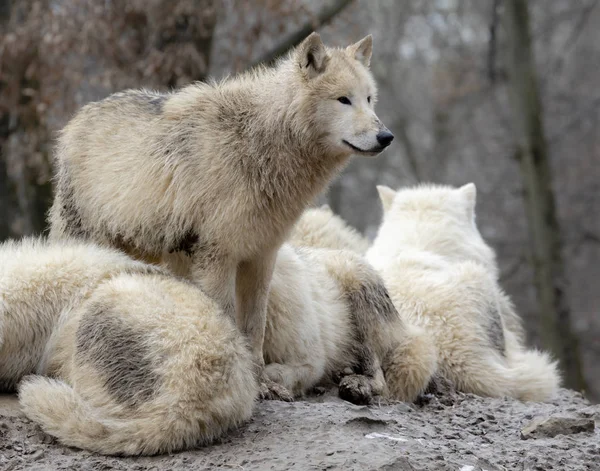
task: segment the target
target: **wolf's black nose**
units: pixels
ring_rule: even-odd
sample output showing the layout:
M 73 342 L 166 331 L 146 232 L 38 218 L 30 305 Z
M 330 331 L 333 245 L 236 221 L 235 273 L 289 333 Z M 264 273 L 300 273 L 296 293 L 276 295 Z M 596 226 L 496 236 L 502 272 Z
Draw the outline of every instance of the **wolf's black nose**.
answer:
M 382 131 L 378 133 L 376 137 L 378 142 L 382 147 L 386 147 L 390 145 L 394 138 L 394 136 L 391 132 L 387 131 Z

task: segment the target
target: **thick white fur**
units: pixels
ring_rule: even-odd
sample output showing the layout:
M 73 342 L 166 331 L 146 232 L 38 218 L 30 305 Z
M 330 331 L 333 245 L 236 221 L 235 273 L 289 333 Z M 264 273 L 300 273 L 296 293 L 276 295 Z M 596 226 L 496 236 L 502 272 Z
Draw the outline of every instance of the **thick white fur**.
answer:
M 31 239 L 0 245 L 0 376 L 4 384 L 13 387 L 25 374 L 38 373 L 27 377 L 19 384 L 19 399 L 25 414 L 65 444 L 107 454 L 137 455 L 169 452 L 207 443 L 248 419 L 258 392 L 250 353 L 242 336 L 217 305 L 193 285 L 159 273 L 157 269 L 132 260 L 116 251 L 68 241 L 51 243 Z
M 57 154 L 56 198 L 49 217 L 52 237 L 76 236 L 123 248 L 144 260 L 162 260 L 175 272 L 187 274 L 233 318 L 248 337 L 259 370 L 264 361 L 261 354 L 265 332 L 267 296 L 276 253 L 303 210 L 345 164 L 352 153 L 374 156 L 383 150 L 376 135 L 387 130 L 374 113 L 376 85 L 368 68 L 373 44 L 370 36 L 344 49 L 325 48 L 317 34 L 311 34 L 298 48 L 272 68 L 261 68 L 218 83 L 197 83 L 168 94 L 131 90 L 85 106 L 64 129 L 59 139 Z M 343 104 L 337 99 L 345 95 L 353 104 Z
M 476 189 L 472 183 L 458 189 L 442 186 L 426 185 L 396 192 L 386 187 L 378 187 L 384 210 L 384 219 L 376 239 L 367 254 L 367 259 L 382 275 L 401 317 L 409 324 L 423 327 L 431 336 L 439 351 L 437 373 L 449 380 L 460 390 L 487 396 L 511 396 L 522 400 L 543 401 L 552 398 L 561 384 L 556 365 L 546 353 L 526 349 L 523 343 L 521 322 L 508 298 L 498 285 L 498 270 L 494 253 L 483 240 L 475 224 Z
M 302 247 L 324 248 L 338 250 L 349 250 L 361 254 L 365 254 L 370 245 L 368 239 L 346 223 L 345 221 L 334 213 L 328 205 L 324 205 L 319 208 L 311 208 L 306 210 L 295 225 L 288 242 L 294 245 Z
M 313 264 L 309 252 L 295 249 L 285 243 L 279 251 L 273 276 L 268 305 L 264 355 L 266 364 L 265 372 L 270 379 L 285 386 L 296 396 L 302 395 L 333 373 L 343 369 L 347 364 L 347 355 L 352 343 L 352 328 L 347 308 L 340 285 L 326 272 L 325 264 L 321 262 Z
M 47 242 L 43 240 L 27 239 L 0 245 L 0 320 L 2 347 L 0 351 L 0 379 L 12 388 L 20 381 L 19 394 L 24 413 L 65 444 L 103 453 L 129 455 L 168 452 L 206 443 L 248 419 L 257 390 L 250 354 L 233 325 L 214 303 L 193 285 L 164 275 L 160 269 L 133 260 L 118 251 L 74 241 Z M 380 276 L 358 255 L 348 251 L 293 247 L 285 243 L 278 253 L 273 277 L 264 350 L 266 378 L 288 389 L 297 397 L 305 394 L 316 385 L 329 383 L 350 368 L 339 384 L 348 400 L 368 403 L 374 395 L 388 395 L 401 400 L 412 400 L 427 387 L 437 357 L 418 351 L 419 342 L 426 345 L 413 328 L 405 328 L 386 292 Z M 416 363 L 411 354 L 430 364 L 427 370 L 417 371 L 411 387 L 394 381 L 387 387 L 381 364 Z
M 387 393 L 390 398 L 406 401 L 413 401 L 425 390 L 437 369 L 438 363 L 438 349 L 431 339 L 430 335 L 421 327 L 402 319 L 395 325 L 395 346 L 387 352 L 382 367 L 386 379 Z M 312 208 L 305 211 L 296 225 L 290 238 L 290 243 L 299 247 L 350 251 L 363 256 L 369 247 L 369 241 L 355 229 L 350 226 L 339 216 L 334 213 L 329 206 L 324 205 L 319 208 Z M 331 318 L 332 314 L 329 310 L 330 314 L 325 314 L 323 319 Z
M 372 393 L 409 401 L 413 400 L 426 389 L 437 361 L 435 351 L 419 329 L 405 326 L 390 302 L 391 311 L 388 318 L 379 302 L 387 295 L 382 281 L 373 269 L 358 255 L 350 251 L 308 248 L 297 248 L 284 244 L 278 254 L 269 301 L 264 355 L 267 363 L 265 372 L 272 381 L 282 384 L 296 395 L 303 395 L 313 386 L 326 382 L 348 367 L 355 367 L 361 360 L 360 355 L 373 356 L 372 372 L 362 372 Z M 412 370 L 413 382 L 409 384 L 395 382 L 386 385 L 381 365 L 401 362 L 426 364 L 425 368 Z M 353 300 L 353 293 L 361 292 L 364 287 L 371 287 L 366 290 L 367 308 L 362 318 Z M 372 351 L 365 353 L 356 351 L 358 341 Z
M 67 308 L 78 303 L 103 280 L 120 273 L 142 273 L 159 272 L 159 269 L 134 260 L 118 251 L 99 248 L 91 244 L 64 241 L 50 245 L 42 239 L 29 238 L 19 242 L 11 241 L 0 244 L 0 391 L 10 391 L 15 389 L 17 380 L 24 375 L 36 372 L 40 364 L 46 343 L 52 332 L 61 313 Z

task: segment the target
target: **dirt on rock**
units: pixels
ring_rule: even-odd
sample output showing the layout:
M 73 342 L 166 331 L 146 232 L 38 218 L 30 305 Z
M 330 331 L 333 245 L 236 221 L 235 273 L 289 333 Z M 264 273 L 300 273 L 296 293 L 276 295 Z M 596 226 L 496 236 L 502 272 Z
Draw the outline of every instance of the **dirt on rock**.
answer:
M 211 446 L 165 456 L 130 458 L 107 457 L 61 446 L 20 414 L 16 400 L 13 396 L 0 397 L 0 469 L 4 471 L 33 470 L 181 470 L 221 469 L 252 470 L 357 470 L 497 471 L 501 470 L 572 471 L 600 469 L 600 433 L 599 429 L 566 435 L 559 434 L 552 438 L 521 439 L 521 430 L 537 418 L 548 417 L 600 419 L 600 406 L 590 404 L 579 394 L 564 389 L 558 398 L 550 404 L 524 403 L 509 399 L 493 399 L 455 393 L 430 398 L 419 405 L 400 403 L 384 403 L 368 406 L 356 406 L 338 399 L 333 392 L 292 403 L 266 401 L 258 404 L 253 418 L 248 424 Z

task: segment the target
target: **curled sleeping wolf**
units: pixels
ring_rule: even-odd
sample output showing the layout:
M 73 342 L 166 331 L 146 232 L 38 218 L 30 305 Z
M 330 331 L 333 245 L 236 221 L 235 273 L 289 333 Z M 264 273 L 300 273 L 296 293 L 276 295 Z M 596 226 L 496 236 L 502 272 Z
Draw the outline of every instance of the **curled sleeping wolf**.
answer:
M 19 399 L 25 414 L 65 444 L 107 454 L 137 455 L 169 452 L 207 443 L 248 419 L 258 392 L 253 372 L 252 357 L 243 336 L 217 305 L 192 283 L 175 278 L 168 271 L 133 260 L 119 251 L 76 241 L 27 239 L 0 245 L 0 390 L 11 391 L 19 384 Z M 297 249 L 285 244 L 278 253 L 269 303 L 264 355 L 268 363 L 264 374 L 296 395 L 303 395 L 317 385 L 340 381 L 340 396 L 357 403 L 366 403 L 376 394 L 388 394 L 404 400 L 405 391 L 386 387 L 381 365 L 391 356 L 420 355 L 413 347 L 420 341 L 404 329 L 378 274 L 356 254 L 312 249 Z
M 160 261 L 177 273 L 189 277 L 220 305 L 248 337 L 258 371 L 263 371 L 262 345 L 264 340 L 268 291 L 277 251 L 304 209 L 345 164 L 351 155 L 376 156 L 391 143 L 393 136 L 373 112 L 378 90 L 369 69 L 372 47 L 371 35 L 344 49 L 326 48 L 314 32 L 274 68 L 260 68 L 221 82 L 194 84 L 167 95 L 140 90 L 118 93 L 99 102 L 86 105 L 61 132 L 56 153 L 56 197 L 49 216 L 52 238 L 75 237 L 121 248 L 145 261 Z
M 25 414 L 64 444 L 107 454 L 150 454 L 171 451 L 209 442 L 249 418 L 258 392 L 250 352 L 234 323 L 222 313 L 218 306 L 191 283 L 179 281 L 166 271 L 134 260 L 119 251 L 67 240 L 50 243 L 44 240 L 27 239 L 0 245 L 0 390 L 10 392 L 25 375 L 19 386 L 19 400 Z
M 427 185 L 395 191 L 383 186 L 378 187 L 384 210 L 384 218 L 376 239 L 367 253 L 366 258 L 381 274 L 403 321 L 404 328 L 421 327 L 430 338 L 436 361 L 428 363 L 435 366 L 428 375 L 448 381 L 459 390 L 486 396 L 510 396 L 521 400 L 544 401 L 552 398 L 561 383 L 556 364 L 547 354 L 526 348 L 521 321 L 509 298 L 499 286 L 495 254 L 482 238 L 475 223 L 476 188 L 472 183 L 459 188 Z M 326 229 L 333 232 L 348 231 L 343 221 L 327 209 L 313 209 L 302 216 L 292 237 L 297 244 L 333 248 L 342 241 L 344 247 L 361 253 L 364 244 L 352 229 L 347 235 L 328 234 Z M 418 363 L 412 356 L 398 356 L 398 365 L 383 364 L 383 369 L 398 373 L 386 378 L 389 388 L 398 382 L 410 391 L 412 383 L 419 388 L 425 375 L 420 369 L 418 376 L 410 374 Z M 337 223 L 322 224 L 323 217 L 339 219 Z M 419 378 L 415 384 L 413 377 Z

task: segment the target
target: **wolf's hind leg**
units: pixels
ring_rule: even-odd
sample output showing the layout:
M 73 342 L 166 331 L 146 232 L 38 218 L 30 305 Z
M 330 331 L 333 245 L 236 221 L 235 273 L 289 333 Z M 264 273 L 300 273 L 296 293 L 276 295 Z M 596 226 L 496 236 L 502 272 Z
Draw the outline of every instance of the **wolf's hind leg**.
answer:
M 395 342 L 393 330 L 399 321 L 399 315 L 393 304 L 383 281 L 376 271 L 357 255 L 346 251 L 332 251 L 325 259 L 328 271 L 339 284 L 345 298 L 353 335 L 350 353 L 354 360 L 354 372 L 365 377 L 365 379 L 358 379 L 352 376 L 342 379 L 340 386 L 340 396 L 353 402 L 358 399 L 361 403 L 368 400 L 367 396 L 378 395 L 387 395 L 387 387 L 381 364 L 383 359 Z
M 351 368 L 347 369 L 352 371 L 350 375 L 345 372 L 340 372 L 339 391 L 339 396 L 343 399 L 356 404 L 370 404 L 375 396 L 387 396 L 388 390 L 379 357 L 368 345 L 357 343 L 353 348 L 353 357 L 356 363 Z

